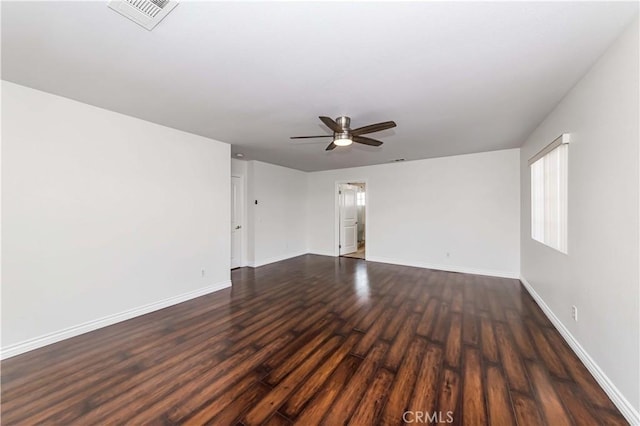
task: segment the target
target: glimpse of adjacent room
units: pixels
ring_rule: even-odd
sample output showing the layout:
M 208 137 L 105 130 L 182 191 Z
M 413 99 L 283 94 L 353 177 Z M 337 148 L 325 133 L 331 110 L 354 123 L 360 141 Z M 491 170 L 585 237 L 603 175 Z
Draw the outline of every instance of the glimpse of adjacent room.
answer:
M 338 207 L 340 228 L 339 248 L 340 256 L 358 259 L 366 259 L 365 243 L 366 229 L 366 183 L 362 182 L 352 182 L 345 184 L 341 184 L 338 194 Z

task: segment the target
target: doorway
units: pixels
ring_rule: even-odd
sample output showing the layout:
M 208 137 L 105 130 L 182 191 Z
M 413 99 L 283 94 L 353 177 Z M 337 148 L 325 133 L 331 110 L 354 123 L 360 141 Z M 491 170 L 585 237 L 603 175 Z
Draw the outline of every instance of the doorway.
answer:
M 242 253 L 243 253 L 243 235 L 244 203 L 244 184 L 242 176 L 232 176 L 231 179 L 231 260 L 230 264 L 232 269 L 240 267 L 243 265 Z
M 366 195 L 366 183 L 362 182 L 338 183 L 338 252 L 340 256 L 361 259 L 366 259 L 366 208 L 367 204 Z

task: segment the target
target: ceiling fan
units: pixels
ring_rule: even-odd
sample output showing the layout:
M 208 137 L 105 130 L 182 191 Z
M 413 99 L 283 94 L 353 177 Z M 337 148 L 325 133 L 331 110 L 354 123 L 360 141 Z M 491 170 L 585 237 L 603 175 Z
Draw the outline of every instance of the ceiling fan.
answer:
M 333 131 L 333 135 L 311 136 L 295 136 L 290 139 L 302 139 L 317 138 L 332 137 L 333 141 L 326 148 L 327 151 L 332 150 L 338 146 L 346 146 L 350 145 L 354 142 L 372 146 L 381 146 L 383 142 L 361 135 L 376 132 L 396 127 L 395 121 L 387 121 L 369 125 L 355 129 L 350 129 L 350 117 L 344 116 L 338 117 L 335 121 L 329 117 L 323 116 L 318 117 L 329 129 Z

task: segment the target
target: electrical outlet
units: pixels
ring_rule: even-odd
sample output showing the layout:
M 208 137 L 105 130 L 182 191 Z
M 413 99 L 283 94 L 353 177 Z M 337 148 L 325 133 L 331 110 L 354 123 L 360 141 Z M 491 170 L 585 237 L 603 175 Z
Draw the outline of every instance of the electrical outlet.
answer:
M 204 278 L 205 276 L 205 270 L 203 267 L 201 270 L 201 277 Z
M 572 319 L 577 322 L 578 320 L 578 310 L 576 306 L 574 305 L 572 305 L 571 310 Z

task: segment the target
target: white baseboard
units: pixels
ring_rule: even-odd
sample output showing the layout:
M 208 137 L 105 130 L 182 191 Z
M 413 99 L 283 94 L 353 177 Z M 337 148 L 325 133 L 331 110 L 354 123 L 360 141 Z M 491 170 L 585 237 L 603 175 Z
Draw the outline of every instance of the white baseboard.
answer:
M 640 425 L 640 414 L 617 388 L 614 384 L 580 344 L 549 307 L 526 279 L 521 276 L 520 280 L 525 288 L 543 311 L 559 332 L 574 352 L 587 368 L 592 375 L 605 392 L 620 411 L 627 421 L 632 425 Z
M 411 261 L 375 256 L 366 256 L 366 260 L 376 262 L 416 267 L 453 272 L 463 273 L 496 277 L 518 279 L 519 277 L 519 273 L 499 270 L 479 269 L 465 267 L 452 265 L 440 265 L 423 262 Z
M 256 268 L 262 266 L 281 261 L 306 254 L 306 251 L 299 251 L 301 252 L 292 253 L 284 255 L 278 256 L 273 257 L 257 261 L 252 262 L 248 262 L 248 266 Z
M 228 280 L 175 296 L 162 300 L 90 321 L 84 323 L 7 346 L 0 351 L 0 359 L 5 359 L 39 348 L 73 337 L 120 322 L 155 311 L 205 295 L 231 286 L 231 281 Z
M 308 251 L 307 254 L 323 256 L 336 257 L 335 254 L 336 253 L 330 252 L 312 251 Z

